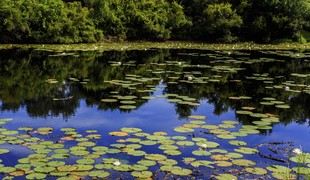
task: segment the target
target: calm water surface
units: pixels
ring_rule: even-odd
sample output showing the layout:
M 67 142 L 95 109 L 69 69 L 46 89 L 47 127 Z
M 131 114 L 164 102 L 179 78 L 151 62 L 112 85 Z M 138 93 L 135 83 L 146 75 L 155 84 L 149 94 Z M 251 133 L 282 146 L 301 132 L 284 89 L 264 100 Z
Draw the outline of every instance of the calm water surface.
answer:
M 163 132 L 164 140 L 175 140 L 172 144 L 178 147 L 176 155 L 166 153 L 157 147 L 162 143 L 155 138 L 155 145 L 144 145 L 139 149 L 148 154 L 162 154 L 176 161 L 178 167 L 188 169 L 192 173 L 183 176 L 175 172 L 157 171 L 163 165 L 156 161 L 156 165 L 146 169 L 153 173 L 153 179 L 172 178 L 208 178 L 226 173 L 241 177 L 242 179 L 262 177 L 269 179 L 275 178 L 269 169 L 264 175 L 256 175 L 243 170 L 245 165 L 237 165 L 233 162 L 236 158 L 218 159 L 211 156 L 213 155 L 237 152 L 238 146 L 229 144 L 230 140 L 239 140 L 247 143 L 245 147 L 259 150 L 254 154 L 243 154 L 242 159 L 255 161 L 256 165 L 248 166 L 265 168 L 272 165 L 297 167 L 297 163 L 288 160 L 288 156 L 293 148 L 301 148 L 305 152 L 310 152 L 309 134 L 310 96 L 310 72 L 309 53 L 293 51 L 209 51 L 187 50 L 160 50 L 156 49 L 145 51 L 70 52 L 53 52 L 41 50 L 2 50 L 0 57 L 0 118 L 10 118 L 14 120 L 2 124 L 1 132 L 1 147 L 11 151 L 0 155 L 3 167 L 13 167 L 21 163 L 17 161 L 32 154 L 43 154 L 50 158 L 54 152 L 36 152 L 28 148 L 30 144 L 39 144 L 44 141 L 62 144 L 68 149 L 82 141 L 95 142 L 95 146 L 105 146 L 114 150 L 113 144 L 132 144 L 132 142 L 120 141 L 127 138 L 152 139 L 146 136 L 140 137 L 132 133 L 125 137 L 111 136 L 109 132 L 118 131 L 125 127 L 139 128 L 146 133 Z M 94 169 L 88 170 L 89 172 L 97 170 L 95 164 L 102 164 L 102 160 L 108 158 L 116 158 L 123 164 L 134 165 L 146 156 L 133 156 L 123 152 L 107 153 L 95 158 Z M 83 157 L 65 152 L 71 157 L 63 159 L 52 158 L 45 160 L 43 164 L 33 165 L 27 171 L 23 169 L 26 174 L 17 177 L 23 179 L 37 166 L 48 166 L 47 162 L 55 160 L 65 161 L 67 165 L 73 165 Z M 109 174 L 108 179 L 122 178 L 133 179 L 132 172 L 137 170 L 122 170 L 110 168 L 100 168 Z M 102 135 L 98 139 L 75 137 L 69 140 L 63 137 L 72 137 L 60 130 L 63 128 L 74 128 L 78 136 L 86 137 L 91 134 Z M 202 148 L 195 138 L 203 138 L 208 141 L 218 143 L 219 147 Z M 207 160 L 213 162 L 213 168 L 203 166 L 195 167 L 190 163 L 199 160 Z M 180 136 L 196 144 L 189 146 L 180 146 L 174 136 Z M 254 132 L 243 131 L 244 135 L 231 133 L 240 131 L 244 125 L 251 125 L 249 129 L 254 129 Z M 1 177 L 13 177 L 18 168 L 2 173 Z M 213 151 L 209 155 L 201 156 L 191 153 L 196 150 L 203 151 Z M 49 172 L 41 172 L 36 168 L 34 172 L 46 174 L 46 178 L 57 179 Z M 216 125 L 221 131 L 213 131 L 209 128 L 204 128 L 203 125 Z M 46 134 L 36 130 L 43 127 L 53 128 Z M 192 115 L 207 116 L 197 123 Z M 184 157 L 197 158 L 189 163 L 182 162 Z M 174 128 L 183 126 L 187 132 L 183 133 Z M 17 129 L 18 134 L 2 133 Z M 107 99 L 116 99 L 118 102 L 103 102 Z M 30 141 L 29 137 L 39 137 L 37 141 Z M 26 132 L 20 127 L 34 128 Z M 87 146 L 87 151 L 93 154 L 92 147 Z M 224 119 L 229 121 L 230 126 L 226 127 Z M 223 166 L 219 161 L 230 162 Z M 124 147 L 120 145 L 117 149 L 124 151 Z M 89 176 L 81 175 L 77 177 L 92 178 Z M 270 122 L 269 118 L 273 118 L 274 122 Z

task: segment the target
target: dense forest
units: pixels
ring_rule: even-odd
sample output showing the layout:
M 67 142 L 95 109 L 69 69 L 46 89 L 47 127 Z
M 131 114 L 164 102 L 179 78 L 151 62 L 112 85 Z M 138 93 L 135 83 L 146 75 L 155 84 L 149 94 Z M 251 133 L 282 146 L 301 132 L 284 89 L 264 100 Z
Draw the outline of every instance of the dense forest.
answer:
M 78 0 L 0 0 L 0 43 L 71 43 L 134 40 L 162 41 L 169 40 L 192 40 L 208 42 L 228 42 L 251 41 L 262 43 L 287 42 L 297 41 L 303 43 L 309 41 L 310 21 L 310 0 L 186 0 Z

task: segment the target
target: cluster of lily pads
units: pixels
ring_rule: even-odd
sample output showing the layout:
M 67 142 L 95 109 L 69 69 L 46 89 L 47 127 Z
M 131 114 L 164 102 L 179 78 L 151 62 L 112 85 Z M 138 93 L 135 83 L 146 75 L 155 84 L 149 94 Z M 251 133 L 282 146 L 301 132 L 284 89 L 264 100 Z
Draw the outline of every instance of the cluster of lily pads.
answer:
M 100 143 L 107 134 L 93 130 L 86 130 L 86 132 L 78 132 L 73 128 L 61 128 L 63 134 L 52 139 L 48 139 L 54 134 L 54 129 L 50 127 L 40 127 L 36 129 L 29 127 L 22 127 L 15 130 L 9 130 L 3 127 L 0 130 L 1 144 L 18 148 L 27 148 L 33 152 L 27 156 L 19 159 L 15 165 L 7 165 L 1 164 L 0 171 L 4 176 L 5 180 L 21 176 L 27 179 L 44 179 L 48 177 L 55 177 L 58 179 L 74 179 L 86 177 L 99 178 L 107 178 L 115 176 L 132 177 L 146 179 L 150 179 L 156 177 L 173 177 L 200 176 L 199 174 L 203 172 L 217 179 L 236 179 L 241 175 L 245 177 L 270 177 L 269 172 L 273 178 L 279 179 L 296 176 L 292 173 L 292 170 L 303 174 L 308 174 L 310 163 L 310 156 L 307 156 L 303 163 L 308 166 L 297 169 L 297 166 L 291 169 L 285 166 L 279 165 L 269 165 L 263 167 L 253 160 L 259 151 L 255 148 L 251 147 L 247 147 L 247 142 L 237 139 L 252 134 L 259 133 L 258 129 L 261 125 L 242 125 L 239 129 L 240 123 L 230 120 L 224 120 L 219 124 L 208 124 L 205 116 L 199 115 L 193 115 L 188 117 L 190 121 L 174 129 L 176 133 L 171 135 L 165 132 L 158 132 L 148 133 L 139 128 L 131 127 L 126 127 L 122 128 L 118 131 L 114 131 L 107 133 L 114 138 L 114 142 L 108 142 L 107 146 Z M 224 146 L 215 141 L 217 138 L 227 140 L 228 144 L 234 147 L 232 152 L 220 147 Z M 0 154 L 2 160 L 11 151 L 7 148 L 0 148 Z M 3 126 L 13 119 L 6 118 L 0 120 Z M 151 149 L 156 148 L 160 153 L 154 153 Z M 298 162 L 296 158 L 292 156 L 291 161 Z M 187 153 L 187 151 L 191 151 L 191 155 Z M 274 120 L 277 118 L 270 118 L 268 119 Z M 207 135 L 198 135 L 202 133 Z

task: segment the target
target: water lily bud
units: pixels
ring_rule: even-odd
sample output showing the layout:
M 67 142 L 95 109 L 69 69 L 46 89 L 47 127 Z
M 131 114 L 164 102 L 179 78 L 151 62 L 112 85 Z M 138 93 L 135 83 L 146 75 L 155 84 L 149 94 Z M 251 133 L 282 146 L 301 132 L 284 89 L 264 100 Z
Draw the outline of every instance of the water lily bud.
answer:
M 113 165 L 118 166 L 122 163 L 119 161 L 115 161 L 113 164 Z

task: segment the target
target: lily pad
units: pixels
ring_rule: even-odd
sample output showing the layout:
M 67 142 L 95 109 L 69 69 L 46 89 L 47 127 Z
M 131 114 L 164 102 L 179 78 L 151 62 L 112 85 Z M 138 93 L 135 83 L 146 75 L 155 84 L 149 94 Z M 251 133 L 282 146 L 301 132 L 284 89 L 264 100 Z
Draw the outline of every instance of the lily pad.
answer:
M 241 147 L 237 149 L 234 149 L 235 151 L 240 153 L 247 154 L 254 154 L 258 153 L 258 150 L 253 148 Z
M 185 168 L 177 167 L 173 167 L 171 171 L 171 173 L 176 175 L 183 176 L 187 176 L 192 174 L 192 170 Z
M 253 166 L 257 164 L 253 161 L 245 159 L 235 159 L 237 160 L 233 160 L 232 162 L 234 165 L 246 167 L 249 166 Z
M 194 132 L 194 129 L 183 127 L 178 127 L 174 128 L 174 131 L 184 133 L 189 133 Z
M 190 115 L 192 116 L 187 116 L 192 119 L 197 119 L 202 120 L 206 119 L 206 116 L 200 115 Z M 195 99 L 194 98 L 194 100 L 195 100 Z
M 32 174 L 28 174 L 26 177 L 26 179 L 45 179 L 47 175 L 42 173 L 30 173 Z
M 149 160 L 160 161 L 166 160 L 168 158 L 164 155 L 160 154 L 148 154 L 144 156 L 146 157 L 145 158 Z
M 238 179 L 237 176 L 236 176 L 229 174 L 223 173 L 225 174 L 220 174 L 216 176 L 215 175 L 215 179 L 220 180 L 237 180 Z
M 104 178 L 109 176 L 111 174 L 109 172 L 102 170 L 97 170 L 89 172 L 89 176 L 92 177 Z
M 133 177 L 145 179 L 143 178 L 149 178 L 154 174 L 150 171 L 135 171 L 131 172 L 131 174 Z
M 0 148 L 0 154 L 4 154 L 10 152 L 10 150 L 5 148 Z
M 207 156 L 211 155 L 211 153 L 207 151 L 203 150 L 196 150 L 192 151 L 192 155 L 193 154 L 197 156 Z
M 120 129 L 122 130 L 121 131 L 129 133 L 135 133 L 140 132 L 143 130 L 139 128 L 135 128 L 125 127 Z
M 237 146 L 245 146 L 248 144 L 244 141 L 236 140 L 233 140 L 229 141 L 229 144 Z
M 245 168 L 245 170 L 246 171 L 252 174 L 259 175 L 263 175 L 267 174 L 267 170 L 259 167 L 256 167 L 252 168 L 249 167 Z
M 128 133 L 127 132 L 117 131 L 113 131 L 115 132 L 110 132 L 109 135 L 114 136 L 120 136 L 120 137 L 124 136 L 128 136 Z

